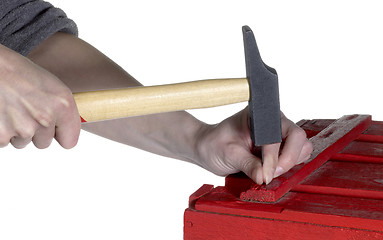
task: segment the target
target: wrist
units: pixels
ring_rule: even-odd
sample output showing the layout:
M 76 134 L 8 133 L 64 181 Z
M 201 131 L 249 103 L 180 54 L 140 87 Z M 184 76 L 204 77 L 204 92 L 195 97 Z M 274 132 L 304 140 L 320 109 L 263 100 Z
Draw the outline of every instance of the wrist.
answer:
M 199 122 L 194 125 L 194 129 L 190 132 L 189 137 L 188 144 L 185 146 L 188 146 L 188 150 L 184 156 L 185 160 L 201 167 L 207 169 L 207 168 L 204 163 L 203 151 L 204 147 L 206 144 L 204 140 L 207 133 L 211 126 L 211 125 L 205 123 L 198 120 L 197 121 Z
M 186 116 L 182 117 L 181 121 L 183 122 L 181 131 L 177 131 L 174 133 L 178 135 L 176 142 L 175 143 L 170 151 L 175 155 L 175 158 L 201 166 L 200 156 L 199 151 L 199 142 L 204 132 L 208 125 L 205 123 L 195 118 L 191 115 L 185 112 Z

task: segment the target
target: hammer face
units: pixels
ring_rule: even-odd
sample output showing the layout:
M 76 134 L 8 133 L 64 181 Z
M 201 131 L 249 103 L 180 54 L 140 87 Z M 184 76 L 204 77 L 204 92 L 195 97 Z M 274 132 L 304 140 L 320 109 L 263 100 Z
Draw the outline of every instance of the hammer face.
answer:
M 255 146 L 261 146 L 267 144 L 277 143 L 282 141 L 281 134 L 281 119 L 279 99 L 278 78 L 276 71 L 262 62 L 253 32 L 247 25 L 242 28 L 244 42 L 247 77 L 249 81 L 250 90 L 249 111 L 249 123 L 252 141 Z

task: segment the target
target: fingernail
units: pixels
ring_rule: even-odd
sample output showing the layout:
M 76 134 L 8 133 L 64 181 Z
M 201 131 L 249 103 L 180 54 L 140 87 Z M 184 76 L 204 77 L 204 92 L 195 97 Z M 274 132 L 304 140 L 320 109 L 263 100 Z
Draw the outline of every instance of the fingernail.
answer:
M 262 185 L 263 184 L 263 180 L 259 178 L 257 178 L 256 181 L 257 185 Z
M 257 169 L 256 178 L 256 180 L 255 178 L 257 184 L 260 185 L 264 184 L 263 183 L 263 177 L 262 168 L 258 168 L 260 169 Z
M 265 179 L 266 182 L 265 183 L 266 185 L 270 183 L 273 179 L 271 172 L 270 174 L 266 174 Z
M 275 178 L 281 175 L 285 172 L 284 169 L 279 166 L 276 168 L 276 170 L 274 174 L 274 178 Z
M 264 174 L 264 181 L 266 185 L 270 183 L 273 179 L 274 173 L 274 169 L 267 169 Z

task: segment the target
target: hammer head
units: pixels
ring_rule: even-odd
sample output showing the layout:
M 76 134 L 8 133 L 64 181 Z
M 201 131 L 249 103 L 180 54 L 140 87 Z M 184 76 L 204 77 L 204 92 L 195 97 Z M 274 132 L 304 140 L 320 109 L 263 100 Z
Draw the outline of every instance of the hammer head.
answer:
M 248 79 L 250 88 L 249 111 L 249 126 L 250 128 L 252 141 L 255 146 L 261 146 L 267 144 L 277 143 L 282 141 L 281 132 L 281 119 L 279 99 L 278 78 L 276 70 L 268 66 L 262 61 L 253 32 L 247 25 L 242 27 L 243 34 L 245 54 L 247 79 Z

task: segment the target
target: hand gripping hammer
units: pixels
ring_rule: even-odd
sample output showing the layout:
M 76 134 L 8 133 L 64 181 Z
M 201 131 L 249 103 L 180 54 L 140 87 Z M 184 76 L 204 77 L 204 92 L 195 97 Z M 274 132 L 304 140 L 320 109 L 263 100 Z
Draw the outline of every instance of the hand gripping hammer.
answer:
M 83 122 L 88 122 L 166 112 L 219 106 L 241 102 L 249 101 L 249 124 L 252 140 L 255 146 L 260 146 L 273 143 L 281 142 L 281 128 L 278 83 L 278 77 L 276 71 L 262 62 L 253 32 L 247 25 L 242 27 L 244 43 L 247 78 L 201 80 L 189 82 L 156 86 L 149 86 L 120 89 L 75 93 L 74 97 Z

